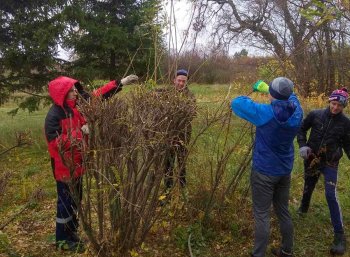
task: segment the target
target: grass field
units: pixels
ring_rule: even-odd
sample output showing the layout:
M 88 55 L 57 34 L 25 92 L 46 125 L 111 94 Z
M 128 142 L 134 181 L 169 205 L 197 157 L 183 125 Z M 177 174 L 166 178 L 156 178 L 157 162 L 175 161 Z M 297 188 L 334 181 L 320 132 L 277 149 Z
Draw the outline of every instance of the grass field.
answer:
M 48 107 L 34 113 L 20 112 L 13 118 L 6 113 L 15 107 L 15 103 L 8 103 L 0 107 L 0 152 L 16 143 L 13 134 L 17 131 L 29 130 L 33 141 L 33 145 L 14 149 L 8 154 L 0 156 L 0 175 L 7 172 L 11 175 L 4 195 L 0 196 L 0 226 L 15 214 L 15 218 L 0 232 L 0 256 L 72 256 L 74 255 L 54 251 L 54 236 L 56 199 L 55 182 L 52 175 L 49 157 L 44 139 L 43 126 Z M 197 210 L 206 199 L 205 190 L 209 187 L 212 176 L 207 162 L 216 152 L 208 146 L 218 132 L 218 128 L 214 128 L 199 140 L 189 158 L 188 169 L 188 201 L 182 202 L 181 196 L 177 202 L 168 206 L 167 214 L 154 227 L 142 247 L 135 250 L 134 256 L 189 256 L 187 244 L 189 234 L 192 234 L 192 248 L 194 256 L 221 256 L 230 257 L 249 256 L 252 245 L 253 229 L 250 194 L 245 194 L 249 173 L 245 173 L 241 186 L 234 198 L 228 199 L 224 209 L 219 211 L 215 208 L 209 225 L 204 229 L 198 221 L 202 212 Z M 304 217 L 299 217 L 296 213 L 301 198 L 303 183 L 302 161 L 296 153 L 292 181 L 290 207 L 295 227 L 295 257 L 320 257 L 329 256 L 329 247 L 333 239 L 333 233 L 328 209 L 324 195 L 323 179 L 318 184 L 313 197 L 309 213 Z M 242 92 L 249 93 L 238 85 L 234 85 L 230 88 L 226 85 L 194 85 L 189 88 L 195 93 L 200 110 L 198 119 L 194 121 L 194 135 L 200 128 L 200 115 L 206 111 L 215 109 L 224 98 L 230 99 Z M 342 207 L 345 231 L 350 229 L 350 163 L 346 156 L 341 161 L 339 174 L 338 197 Z M 30 199 L 32 191 L 42 188 L 42 196 L 39 201 L 30 205 L 21 213 L 17 215 Z M 309 99 L 301 101 L 306 112 L 313 108 L 322 107 L 323 102 L 319 99 Z M 239 150 L 227 167 L 225 179 L 230 179 L 231 171 L 237 166 L 236 161 L 246 153 Z M 270 244 L 277 246 L 279 241 L 277 221 L 273 216 Z M 238 134 L 244 123 L 232 115 L 234 127 L 238 128 L 232 132 Z M 252 95 L 262 101 L 268 100 L 260 96 Z M 78 256 L 92 256 L 89 252 Z M 350 256 L 350 252 L 344 256 Z M 345 112 L 349 113 L 348 107 Z

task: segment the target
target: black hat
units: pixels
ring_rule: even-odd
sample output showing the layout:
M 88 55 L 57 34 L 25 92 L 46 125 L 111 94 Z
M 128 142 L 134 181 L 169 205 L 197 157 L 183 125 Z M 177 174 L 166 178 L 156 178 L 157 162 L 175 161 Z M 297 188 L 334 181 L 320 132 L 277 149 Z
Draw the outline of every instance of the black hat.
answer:
M 184 69 L 179 69 L 178 71 L 177 69 L 176 76 L 178 76 L 182 75 L 188 77 L 188 71 Z

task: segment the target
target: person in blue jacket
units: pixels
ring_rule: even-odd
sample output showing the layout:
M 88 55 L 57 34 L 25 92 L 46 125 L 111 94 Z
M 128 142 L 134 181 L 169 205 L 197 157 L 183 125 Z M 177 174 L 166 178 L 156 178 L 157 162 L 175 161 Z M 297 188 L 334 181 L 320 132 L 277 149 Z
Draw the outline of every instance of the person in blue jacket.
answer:
M 240 96 L 232 100 L 231 107 L 234 113 L 238 116 L 250 122 L 256 126 L 256 133 L 253 152 L 253 162 L 250 180 L 252 191 L 253 210 L 255 223 L 255 235 L 253 252 L 251 256 L 256 257 L 264 257 L 268 243 L 270 227 L 270 208 L 272 204 L 279 221 L 282 238 L 282 243 L 280 248 L 272 249 L 272 253 L 276 256 L 292 256 L 293 242 L 293 225 L 288 208 L 289 194 L 291 178 L 291 172 L 293 167 L 294 157 L 294 148 L 293 141 L 301 125 L 303 117 L 303 111 L 297 97 L 293 92 L 294 85 L 292 81 L 284 77 L 278 77 L 271 82 L 268 88 L 270 104 L 257 103 L 246 96 Z

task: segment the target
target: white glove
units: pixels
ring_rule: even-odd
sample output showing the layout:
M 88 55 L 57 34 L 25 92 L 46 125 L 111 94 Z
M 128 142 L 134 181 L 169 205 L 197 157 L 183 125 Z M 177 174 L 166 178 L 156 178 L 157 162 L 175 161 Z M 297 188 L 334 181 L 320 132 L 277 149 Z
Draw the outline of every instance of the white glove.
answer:
M 304 146 L 300 148 L 299 151 L 301 157 L 306 160 L 312 152 L 312 149 L 311 148 L 307 146 Z
M 86 124 L 82 126 L 81 129 L 84 135 L 89 135 L 89 128 L 87 124 Z
M 121 84 L 124 85 L 128 85 L 133 83 L 137 81 L 138 81 L 138 76 L 136 75 L 132 75 L 134 74 L 130 75 L 126 77 L 121 79 Z

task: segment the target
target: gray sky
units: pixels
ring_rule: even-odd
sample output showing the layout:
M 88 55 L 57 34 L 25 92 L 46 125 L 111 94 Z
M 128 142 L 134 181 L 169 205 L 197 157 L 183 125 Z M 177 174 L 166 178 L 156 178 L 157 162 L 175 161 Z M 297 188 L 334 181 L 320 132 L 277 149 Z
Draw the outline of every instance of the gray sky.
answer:
M 190 43 L 193 35 L 190 24 L 192 15 L 194 10 L 192 4 L 185 0 L 172 0 L 164 2 L 164 8 L 166 12 L 168 26 L 164 30 L 166 41 L 169 45 L 170 40 L 170 49 L 177 49 L 177 51 L 180 51 L 181 46 L 184 42 L 185 48 L 191 48 Z M 186 36 L 186 33 L 189 28 L 189 35 Z
M 171 18 L 171 30 L 168 25 L 164 32 L 167 43 L 171 42 L 170 47 L 172 49 L 177 49 L 178 53 L 183 42 L 185 47 L 181 50 L 190 50 L 194 48 L 199 49 L 208 49 L 214 45 L 210 37 L 211 29 L 210 25 L 206 24 L 206 30 L 200 33 L 194 42 L 194 33 L 190 24 L 192 15 L 194 10 L 194 5 L 187 0 L 169 0 L 163 2 L 165 11 L 168 18 L 168 23 Z M 260 50 L 245 45 L 231 44 L 228 49 L 230 54 L 240 51 L 244 48 L 247 49 L 249 54 L 258 55 L 262 54 Z M 185 34 L 190 26 L 190 34 L 186 39 Z M 175 17 L 176 24 L 174 24 L 174 19 Z M 171 6 L 172 8 L 171 2 L 173 5 L 173 12 Z
M 186 50 L 199 49 L 208 49 L 208 47 L 213 45 L 209 38 L 210 28 L 198 35 L 196 41 L 194 41 L 194 33 L 190 25 L 192 14 L 193 16 L 194 6 L 187 0 L 163 0 L 163 9 L 164 13 L 167 17 L 168 25 L 164 30 L 165 39 L 168 47 L 170 42 L 170 48 L 178 52 Z M 254 49 L 247 47 L 242 47 L 238 45 L 231 45 L 229 49 L 230 54 L 233 54 L 238 51 L 242 50 L 242 48 L 247 48 L 249 53 L 254 53 Z M 61 48 L 59 48 L 59 57 L 64 59 L 68 59 L 68 53 Z M 186 37 L 186 32 L 190 27 L 189 34 Z M 182 44 L 184 46 L 181 48 Z

